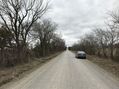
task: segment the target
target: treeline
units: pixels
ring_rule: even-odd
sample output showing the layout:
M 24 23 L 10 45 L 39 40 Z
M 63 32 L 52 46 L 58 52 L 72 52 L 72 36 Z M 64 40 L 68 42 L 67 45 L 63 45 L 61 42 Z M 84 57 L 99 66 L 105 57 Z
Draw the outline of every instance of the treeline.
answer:
M 83 37 L 82 37 L 80 41 L 73 45 L 70 49 L 73 50 L 77 51 L 78 50 L 83 50 L 87 52 L 88 54 L 93 55 L 99 55 L 97 56 L 102 57 L 111 58 L 113 60 L 119 61 L 119 13 L 117 12 L 112 12 L 108 15 L 110 16 L 108 22 L 107 22 L 105 27 L 98 27 L 93 29 L 92 32 L 87 34 Z
M 57 30 L 57 25 L 49 20 L 43 20 L 41 24 L 41 22 L 39 23 L 35 23 L 33 26 L 33 32 L 32 32 L 35 39 L 37 39 L 37 43 L 35 44 L 35 48 L 32 50 L 34 51 L 36 56 L 38 57 L 43 56 L 45 56 L 49 54 L 54 53 L 58 51 L 61 51 L 66 49 L 65 45 L 65 41 L 64 40 L 60 38 L 61 37 L 54 32 Z
M 48 8 L 48 2 L 43 0 L 1 0 L 0 5 L 0 22 L 1 26 L 0 31 L 0 66 L 14 66 L 17 64 L 29 62 L 30 59 L 31 61 L 31 57 L 38 57 L 45 56 L 52 53 L 64 50 L 65 48 L 65 43 L 63 39 L 55 33 L 55 30 L 57 30 L 57 25 L 53 22 L 47 19 L 43 20 L 41 20 L 41 17 L 44 15 Z M 33 44 L 33 46 L 30 45 Z M 35 43 L 34 41 L 35 39 Z

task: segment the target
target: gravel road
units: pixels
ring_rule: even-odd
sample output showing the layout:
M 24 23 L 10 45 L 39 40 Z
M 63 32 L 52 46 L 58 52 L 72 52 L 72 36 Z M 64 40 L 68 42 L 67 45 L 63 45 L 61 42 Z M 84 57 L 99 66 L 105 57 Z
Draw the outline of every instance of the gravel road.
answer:
M 111 74 L 107 72 L 101 68 L 87 60 L 76 59 L 73 53 L 69 51 L 66 51 L 64 52 L 49 62 L 48 62 L 41 67 L 30 74 L 19 80 L 14 82 L 12 82 L 0 88 L 1 89 L 119 89 L 119 83 L 118 79 Z

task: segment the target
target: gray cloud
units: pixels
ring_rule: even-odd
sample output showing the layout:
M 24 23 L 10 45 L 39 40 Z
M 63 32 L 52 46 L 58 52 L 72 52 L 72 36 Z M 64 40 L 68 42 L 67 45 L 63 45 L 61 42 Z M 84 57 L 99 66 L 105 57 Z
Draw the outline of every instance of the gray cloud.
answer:
M 104 21 L 108 18 L 107 17 L 106 13 L 111 10 L 116 9 L 119 5 L 119 4 L 118 0 L 53 0 L 50 2 L 52 7 L 46 15 L 47 18 L 51 18 L 52 20 L 58 24 L 58 33 L 62 33 L 62 37 L 66 40 L 67 45 L 71 45 L 77 41 L 78 40 L 79 40 L 82 35 L 91 31 L 92 27 L 97 26 L 102 26 L 104 25 Z

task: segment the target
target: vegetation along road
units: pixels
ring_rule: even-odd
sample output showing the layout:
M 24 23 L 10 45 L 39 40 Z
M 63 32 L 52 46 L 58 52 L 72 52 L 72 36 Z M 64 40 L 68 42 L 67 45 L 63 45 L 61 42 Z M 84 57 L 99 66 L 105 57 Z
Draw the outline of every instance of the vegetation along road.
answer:
M 87 60 L 76 59 L 73 53 L 69 51 L 66 51 L 64 52 L 52 60 L 41 67 L 37 69 L 37 70 L 20 80 L 13 82 L 10 83 L 2 87 L 1 89 L 119 89 L 119 81 L 115 77 L 104 70 L 96 65 Z

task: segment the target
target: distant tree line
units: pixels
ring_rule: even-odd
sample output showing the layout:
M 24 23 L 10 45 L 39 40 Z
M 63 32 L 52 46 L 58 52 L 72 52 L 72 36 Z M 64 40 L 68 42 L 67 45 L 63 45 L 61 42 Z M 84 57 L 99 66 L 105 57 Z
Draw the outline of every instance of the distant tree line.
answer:
M 87 52 L 88 54 L 93 55 L 97 55 L 101 57 L 107 57 L 112 59 L 113 60 L 119 61 L 119 12 L 117 11 L 118 12 L 114 11 L 116 12 L 112 12 L 108 15 L 110 15 L 110 20 L 106 23 L 106 27 L 100 27 L 94 28 L 92 32 L 87 34 L 83 37 L 82 37 L 80 41 L 75 44 L 71 47 L 68 49 L 77 51 L 79 50 L 83 50 Z
M 46 19 L 47 20 L 41 20 L 41 18 L 45 13 L 48 9 L 48 2 L 45 0 L 1 0 L 0 3 L 0 26 L 1 24 L 0 33 L 0 66 L 13 66 L 17 64 L 28 62 L 31 58 L 33 56 L 42 57 L 40 56 L 45 56 L 50 53 L 54 53 L 55 52 L 64 50 L 65 46 L 65 43 L 63 39 L 61 39 L 61 37 L 54 33 L 57 28 L 57 25 L 51 21 Z M 36 43 L 34 43 L 31 41 L 28 40 L 34 39 L 38 42 Z M 31 49 L 30 44 L 35 44 Z

